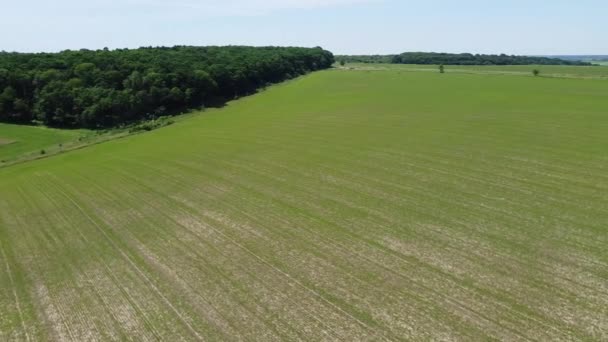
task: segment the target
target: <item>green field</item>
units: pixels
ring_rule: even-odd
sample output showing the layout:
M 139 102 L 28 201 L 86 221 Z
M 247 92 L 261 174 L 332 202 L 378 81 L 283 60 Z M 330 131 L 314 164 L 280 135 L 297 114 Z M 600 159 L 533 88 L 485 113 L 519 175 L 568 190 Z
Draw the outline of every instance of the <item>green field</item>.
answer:
M 257 340 L 607 340 L 608 331 L 608 82 L 602 79 L 533 77 L 502 73 L 438 73 L 394 70 L 392 65 L 379 70 L 335 70 L 318 72 L 161 129 L 41 160 L 0 168 L 0 340 Z M 557 74 L 572 74 L 574 69 L 561 69 Z
M 9 161 L 20 156 L 31 153 L 38 153 L 43 149 L 57 149 L 58 145 L 73 141 L 87 132 L 84 130 L 63 130 L 34 126 L 25 126 L 6 124 L 0 123 L 0 160 Z
M 488 74 L 501 75 L 513 75 L 533 76 L 531 72 L 535 69 L 540 70 L 540 75 L 544 77 L 561 78 L 578 78 L 601 79 L 608 79 L 608 67 L 604 66 L 562 66 L 540 65 L 518 65 L 496 66 L 497 65 L 483 66 L 451 65 L 445 65 L 446 73 Z M 438 72 L 438 65 L 415 65 L 393 64 L 377 64 L 355 63 L 349 63 L 344 67 L 363 70 L 390 70 L 394 72 L 404 71 L 422 72 L 420 71 Z

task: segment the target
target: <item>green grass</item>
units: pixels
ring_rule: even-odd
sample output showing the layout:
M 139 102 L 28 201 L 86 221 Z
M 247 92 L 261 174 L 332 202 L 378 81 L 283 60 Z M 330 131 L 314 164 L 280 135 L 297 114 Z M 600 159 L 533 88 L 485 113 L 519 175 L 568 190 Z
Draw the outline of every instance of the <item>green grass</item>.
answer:
M 59 144 L 63 144 L 75 140 L 89 132 L 85 130 L 64 130 L 35 126 L 12 125 L 0 123 L 0 160 L 9 161 L 25 154 L 34 153 L 39 153 L 43 149 L 57 149 Z
M 604 66 L 558 66 L 536 65 L 485 66 L 471 66 L 445 65 L 446 73 L 492 74 L 517 75 L 532 76 L 533 69 L 538 69 L 543 77 L 564 78 L 581 78 L 608 79 L 608 67 Z M 377 64 L 351 63 L 344 66 L 347 68 L 374 70 L 389 70 L 394 72 L 403 71 L 401 72 L 410 71 L 418 72 L 422 71 L 438 72 L 438 66 L 434 65 L 413 65 L 391 64 Z
M 27 126 L 4 124 L 0 124 L 0 167 L 6 167 L 38 159 L 47 158 L 59 154 L 126 137 L 161 128 L 172 124 L 176 121 L 188 120 L 192 115 L 191 111 L 175 117 L 162 117 L 157 119 L 137 122 L 111 129 L 94 131 L 85 129 L 71 130 L 65 130 L 55 129 L 38 126 Z
M 608 81 L 593 79 L 527 77 L 491 74 L 335 70 L 316 73 L 158 130 L 35 161 L 0 169 L 0 339 L 61 340 L 108 339 L 309 340 L 486 340 L 608 340 L 608 197 Z

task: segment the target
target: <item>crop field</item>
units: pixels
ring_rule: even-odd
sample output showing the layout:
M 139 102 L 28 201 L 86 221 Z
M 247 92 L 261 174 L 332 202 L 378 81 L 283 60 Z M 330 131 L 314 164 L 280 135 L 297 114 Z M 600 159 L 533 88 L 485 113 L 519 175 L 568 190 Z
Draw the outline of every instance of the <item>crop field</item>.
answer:
M 63 130 L 40 127 L 15 125 L 0 123 L 0 160 L 7 161 L 27 153 L 39 153 L 41 149 L 55 148 L 60 144 L 74 140 L 86 132 L 85 130 Z
M 563 66 L 541 65 L 513 65 L 499 66 L 495 65 L 483 66 L 453 65 L 445 65 L 446 73 L 488 74 L 497 75 L 508 75 L 533 76 L 532 72 L 536 69 L 539 70 L 542 77 L 563 78 L 608 79 L 608 67 L 599 65 L 593 66 Z M 394 72 L 405 71 L 419 72 L 423 71 L 434 72 L 438 71 L 438 65 L 419 65 L 397 64 L 377 64 L 355 63 L 349 63 L 345 67 L 361 70 L 390 70 Z
M 68 341 L 103 340 L 308 340 L 312 341 L 483 340 L 608 340 L 608 81 L 602 79 L 531 77 L 516 74 L 401 72 L 388 67 L 380 70 L 333 70 L 314 73 L 155 131 L 0 169 L 0 340 L 45 340 Z M 0 131 L 2 138 L 16 139 Z M 573 74 L 568 68 L 559 74 Z

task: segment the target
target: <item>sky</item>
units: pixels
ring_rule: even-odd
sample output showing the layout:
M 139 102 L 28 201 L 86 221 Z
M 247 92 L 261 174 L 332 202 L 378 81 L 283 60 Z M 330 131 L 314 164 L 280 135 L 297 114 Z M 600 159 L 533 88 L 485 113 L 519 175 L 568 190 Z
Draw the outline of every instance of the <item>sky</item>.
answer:
M 27 52 L 50 52 L 68 49 L 134 48 L 143 46 L 204 45 L 238 45 L 321 46 L 337 54 L 387 54 L 414 51 L 497 53 L 528 55 L 591 54 L 608 54 L 608 0 L 506 0 L 502 1 L 472 0 L 235 0 L 0 0 L 0 50 Z

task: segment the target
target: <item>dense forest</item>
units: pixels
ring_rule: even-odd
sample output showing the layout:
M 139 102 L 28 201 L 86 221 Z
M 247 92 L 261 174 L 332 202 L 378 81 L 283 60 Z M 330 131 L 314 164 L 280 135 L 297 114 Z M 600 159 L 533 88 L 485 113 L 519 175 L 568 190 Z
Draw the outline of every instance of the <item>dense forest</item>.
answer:
M 56 127 L 70 127 L 103 128 L 144 119 L 177 113 L 190 109 L 221 104 L 227 100 L 252 93 L 261 87 L 295 77 L 311 71 L 328 68 L 335 62 L 330 52 L 317 48 L 245 47 L 240 46 L 218 47 L 201 47 L 178 46 L 172 47 L 108 50 L 86 50 L 31 54 L 0 52 L 0 122 L 27 123 L 37 122 Z
M 465 53 L 461 54 L 439 53 L 415 52 L 408 52 L 397 55 L 382 55 L 360 56 L 338 56 L 337 59 L 347 62 L 368 63 L 418 64 L 426 64 L 465 65 L 591 65 L 590 63 L 572 60 L 565 60 L 556 58 L 504 55 L 493 55 L 473 54 Z
M 396 55 L 339 55 L 341 56 L 336 56 L 336 60 L 341 62 L 343 61 L 349 63 L 392 63 L 392 58 Z

